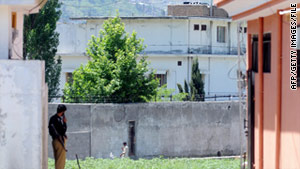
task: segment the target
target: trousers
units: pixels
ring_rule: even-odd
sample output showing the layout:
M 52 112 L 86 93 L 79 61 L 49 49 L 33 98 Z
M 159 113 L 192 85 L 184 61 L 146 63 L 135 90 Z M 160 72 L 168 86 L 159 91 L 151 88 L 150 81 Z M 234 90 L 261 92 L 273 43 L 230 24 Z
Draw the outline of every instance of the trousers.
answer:
M 65 167 L 66 155 L 66 151 L 59 140 L 58 139 L 54 139 L 52 142 L 53 149 L 55 162 L 55 169 L 64 169 Z M 64 146 L 66 146 L 66 139 L 64 139 Z

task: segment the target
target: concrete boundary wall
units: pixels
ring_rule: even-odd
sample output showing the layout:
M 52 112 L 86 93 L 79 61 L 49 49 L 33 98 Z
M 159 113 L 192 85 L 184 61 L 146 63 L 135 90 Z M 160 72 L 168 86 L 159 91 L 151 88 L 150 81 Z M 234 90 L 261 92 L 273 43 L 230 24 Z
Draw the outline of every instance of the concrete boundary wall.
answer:
M 47 127 L 48 115 L 48 90 L 45 81 L 45 66 L 44 61 L 30 60 L 32 61 L 14 60 L 0 60 L 0 169 L 48 169 L 48 141 Z
M 130 133 L 129 122 L 134 121 L 135 125 L 134 134 L 135 148 L 134 152 L 136 157 L 141 158 L 156 157 L 162 155 L 166 157 L 193 157 L 216 156 L 219 154 L 226 156 L 240 154 L 241 144 L 245 151 L 245 134 L 242 135 L 242 144 L 240 141 L 240 119 L 238 102 L 170 102 L 166 103 L 147 103 L 125 104 L 66 104 L 68 109 L 66 115 L 68 122 L 68 159 L 74 159 L 76 152 L 81 159 L 90 156 L 97 158 L 109 158 L 111 151 L 115 157 L 120 155 L 121 151 L 122 142 L 127 141 L 130 145 Z M 55 113 L 57 104 L 49 104 L 49 117 Z M 49 157 L 53 157 L 51 141 L 49 136 Z M 243 121 L 245 116 L 243 114 Z

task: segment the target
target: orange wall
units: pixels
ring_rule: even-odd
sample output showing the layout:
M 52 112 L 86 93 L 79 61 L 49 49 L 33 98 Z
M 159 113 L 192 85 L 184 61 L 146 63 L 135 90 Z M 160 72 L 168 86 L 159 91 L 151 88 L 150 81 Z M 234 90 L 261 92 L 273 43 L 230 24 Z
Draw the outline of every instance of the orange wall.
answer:
M 271 73 L 264 73 L 264 134 L 264 142 L 263 140 L 264 146 L 263 150 L 264 154 L 264 168 L 275 168 L 275 150 L 276 144 L 275 121 L 276 109 L 278 93 L 278 85 L 277 66 L 279 65 L 278 60 L 279 55 L 277 51 L 278 47 L 277 45 L 278 41 L 278 30 L 277 26 L 278 22 L 278 18 L 275 15 L 264 18 L 264 33 L 271 32 Z
M 291 91 L 289 87 L 289 22 L 285 19 L 288 17 L 284 17 L 283 36 L 283 80 L 282 85 L 283 89 L 282 96 L 282 115 L 281 150 L 281 168 L 286 169 L 300 168 L 300 94 L 300 88 L 296 91 Z M 276 14 L 264 18 L 264 33 L 271 33 L 271 73 L 263 73 L 264 81 L 264 89 L 263 100 L 264 104 L 263 111 L 264 111 L 263 126 L 264 131 L 263 134 L 263 165 L 265 169 L 271 169 L 275 168 L 276 140 L 276 122 L 278 83 L 277 69 L 279 64 L 278 59 L 279 56 L 278 51 L 278 24 L 279 20 Z M 259 84 L 258 72 L 255 75 L 255 140 L 254 144 L 255 158 L 255 163 L 256 169 L 258 169 L 259 153 L 259 111 L 260 102 L 258 98 L 259 94 L 258 88 Z M 254 34 L 258 35 L 259 29 L 258 20 L 248 21 L 248 34 Z
M 281 132 L 282 130 L 281 139 L 281 168 L 296 169 L 300 169 L 300 87 L 295 91 L 290 90 L 290 79 L 289 81 L 290 73 L 290 54 L 289 56 L 290 50 L 289 46 L 290 42 L 290 27 L 288 17 L 287 15 L 283 17 L 283 68 L 282 66 L 283 74 L 283 79 L 282 85 L 283 89 L 282 98 L 282 127 Z M 300 23 L 300 19 L 298 16 L 298 26 Z

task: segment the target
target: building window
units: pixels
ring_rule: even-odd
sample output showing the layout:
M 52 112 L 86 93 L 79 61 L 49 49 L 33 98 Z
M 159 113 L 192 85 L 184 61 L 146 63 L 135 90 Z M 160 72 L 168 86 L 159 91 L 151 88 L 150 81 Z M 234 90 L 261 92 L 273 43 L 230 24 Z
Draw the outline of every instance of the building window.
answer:
M 66 82 L 71 83 L 73 82 L 73 76 L 72 72 L 66 72 Z
M 244 33 L 247 33 L 247 27 L 244 27 Z
M 263 42 L 263 72 L 268 73 L 272 72 L 271 71 L 271 34 L 269 33 L 265 34 L 264 33 Z M 252 69 L 254 72 L 258 72 L 258 39 L 257 35 L 254 35 L 252 38 Z
M 167 84 L 167 75 L 165 74 L 155 74 L 155 78 L 159 79 L 159 87 L 163 86 L 163 85 Z
M 178 61 L 178 66 L 182 66 L 182 61 Z
M 201 73 L 201 78 L 204 84 L 205 84 L 205 74 Z
M 224 43 L 225 43 L 225 27 L 223 26 L 217 26 L 217 42 Z
M 258 39 L 257 35 L 254 35 L 252 38 L 252 69 L 254 72 L 258 72 Z
M 17 27 L 17 17 L 16 12 L 12 12 L 12 28 L 16 29 Z
M 199 28 L 199 24 L 194 24 L 194 30 L 197 30 L 198 32 Z
M 268 34 L 264 34 L 263 41 L 263 72 L 268 73 L 272 72 L 271 71 L 271 33 L 266 33 Z
M 201 25 L 201 31 L 206 31 L 207 27 L 206 25 Z
M 239 33 L 242 33 L 243 29 L 243 27 L 239 27 L 239 31 L 238 29 Z

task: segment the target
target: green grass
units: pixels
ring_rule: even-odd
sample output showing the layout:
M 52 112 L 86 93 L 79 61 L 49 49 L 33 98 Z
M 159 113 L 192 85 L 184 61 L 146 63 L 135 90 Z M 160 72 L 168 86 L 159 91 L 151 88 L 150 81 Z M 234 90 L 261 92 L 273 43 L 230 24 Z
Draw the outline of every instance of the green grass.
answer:
M 169 159 L 155 158 L 150 160 L 144 159 L 135 160 L 127 159 L 113 159 L 115 160 L 107 159 L 101 159 L 87 158 L 84 160 L 80 160 L 81 169 L 239 169 L 240 159 L 195 159 L 181 158 Z M 67 160 L 66 163 L 65 169 L 78 169 L 78 166 L 76 160 Z M 54 169 L 54 160 L 49 158 L 48 163 L 48 169 Z

